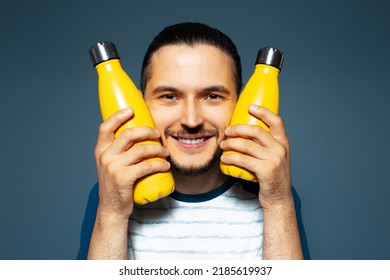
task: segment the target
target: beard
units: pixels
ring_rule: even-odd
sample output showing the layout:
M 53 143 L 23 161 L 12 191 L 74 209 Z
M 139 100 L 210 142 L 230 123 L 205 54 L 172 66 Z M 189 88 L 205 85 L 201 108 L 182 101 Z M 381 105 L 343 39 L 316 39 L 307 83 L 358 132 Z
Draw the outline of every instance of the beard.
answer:
M 203 164 L 201 165 L 186 166 L 182 165 L 174 159 L 170 157 L 167 158 L 171 165 L 171 168 L 172 172 L 183 176 L 198 176 L 207 173 L 214 164 L 218 163 L 222 154 L 222 149 L 218 147 L 215 151 L 211 159 L 210 159 Z
M 180 158 L 178 162 L 178 160 L 170 156 L 166 159 L 170 162 L 172 172 L 184 176 L 197 176 L 202 175 L 208 172 L 213 165 L 218 164 L 223 151 L 219 146 L 217 146 L 211 158 L 202 164 L 196 164 L 196 163 L 189 165 L 188 164 L 184 165 L 180 162 Z M 202 134 L 215 136 L 217 139 L 219 134 L 218 130 L 206 130 L 202 128 L 185 128 L 177 132 L 174 132 L 169 129 L 165 131 L 165 136 L 171 135 L 180 136 L 194 134 L 200 135 Z

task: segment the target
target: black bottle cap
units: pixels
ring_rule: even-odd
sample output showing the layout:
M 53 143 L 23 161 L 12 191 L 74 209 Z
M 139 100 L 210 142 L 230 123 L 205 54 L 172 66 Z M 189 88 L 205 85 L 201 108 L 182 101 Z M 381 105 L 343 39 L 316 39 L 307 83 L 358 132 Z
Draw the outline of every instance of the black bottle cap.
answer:
M 118 52 L 115 46 L 115 44 L 110 41 L 106 41 L 102 42 L 99 42 L 93 45 L 89 48 L 89 54 L 94 67 L 98 64 L 112 59 L 120 59 L 119 56 Z
M 282 52 L 279 50 L 275 48 L 269 47 L 264 47 L 259 50 L 258 55 L 256 60 L 256 64 L 264 64 L 272 66 L 280 70 L 278 71 L 281 71 L 282 66 L 284 57 Z

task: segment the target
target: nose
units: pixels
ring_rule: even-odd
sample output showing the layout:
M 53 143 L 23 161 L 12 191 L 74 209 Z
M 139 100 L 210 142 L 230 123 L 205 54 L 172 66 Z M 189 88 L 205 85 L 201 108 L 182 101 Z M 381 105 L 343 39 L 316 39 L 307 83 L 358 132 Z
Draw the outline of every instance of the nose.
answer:
M 185 104 L 182 109 L 181 116 L 181 123 L 182 125 L 187 127 L 192 128 L 198 127 L 202 125 L 204 120 L 203 119 L 202 113 L 201 111 L 201 107 L 198 101 L 194 99 L 191 98 L 186 100 Z

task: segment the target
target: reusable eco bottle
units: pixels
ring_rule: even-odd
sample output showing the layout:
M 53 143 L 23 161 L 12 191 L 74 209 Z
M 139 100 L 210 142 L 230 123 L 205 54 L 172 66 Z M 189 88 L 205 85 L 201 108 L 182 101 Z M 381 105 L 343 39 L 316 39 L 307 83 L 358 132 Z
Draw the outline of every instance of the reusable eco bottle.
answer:
M 261 121 L 249 114 L 248 110 L 249 104 L 256 104 L 267 108 L 277 114 L 279 105 L 279 97 L 278 76 L 282 66 L 283 60 L 283 55 L 281 51 L 277 49 L 269 47 L 259 49 L 255 65 L 255 70 L 241 93 L 234 110 L 233 113 L 230 125 L 245 124 L 258 125 L 269 131 L 269 128 Z M 221 170 L 224 174 L 244 179 L 250 181 L 257 181 L 257 179 L 253 173 L 242 168 L 232 165 L 226 165 L 221 162 L 220 165 Z M 237 153 L 233 151 L 224 151 L 224 154 Z
M 97 43 L 90 47 L 89 54 L 93 64 L 98 74 L 98 89 L 100 106 L 103 120 L 105 120 L 120 109 L 131 107 L 134 112 L 134 117 L 127 122 L 116 132 L 116 136 L 126 128 L 138 126 L 144 126 L 155 127 L 150 113 L 142 96 L 133 82 L 122 68 L 120 62 L 120 58 L 114 44 L 109 41 Z M 133 196 L 134 202 L 141 205 L 150 202 L 155 201 L 170 194 L 174 189 L 174 181 L 171 172 L 162 172 L 149 175 L 142 178 L 137 181 L 134 187 L 134 192 Z M 161 145 L 160 141 L 142 141 L 135 145 L 146 144 L 152 144 Z M 149 160 L 162 160 L 159 158 L 153 158 Z

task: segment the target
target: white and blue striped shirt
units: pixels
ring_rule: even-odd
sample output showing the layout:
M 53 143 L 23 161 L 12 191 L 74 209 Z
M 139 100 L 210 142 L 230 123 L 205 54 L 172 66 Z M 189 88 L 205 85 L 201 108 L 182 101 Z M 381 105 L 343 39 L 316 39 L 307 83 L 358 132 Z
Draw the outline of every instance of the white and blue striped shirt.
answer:
M 136 206 L 130 218 L 128 236 L 129 242 L 128 259 L 261 259 L 262 255 L 263 225 L 263 211 L 257 199 L 259 184 L 234 178 L 230 178 L 227 182 L 215 190 L 205 194 L 197 195 L 185 195 L 175 192 L 169 196 L 156 202 L 141 206 Z M 96 183 L 90 192 L 80 235 L 80 246 L 76 259 L 86 259 L 88 254 L 89 246 L 95 222 L 97 209 L 99 201 L 99 185 Z M 311 259 L 301 214 L 301 200 L 293 187 L 292 189 L 302 248 L 305 259 Z
M 129 220 L 128 241 L 128 259 L 207 259 L 262 259 L 263 223 L 263 210 L 256 195 L 247 191 L 239 183 L 231 179 L 220 187 L 208 193 L 199 195 L 186 195 L 175 192 L 169 196 L 152 203 L 141 206 L 136 205 Z

